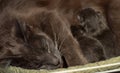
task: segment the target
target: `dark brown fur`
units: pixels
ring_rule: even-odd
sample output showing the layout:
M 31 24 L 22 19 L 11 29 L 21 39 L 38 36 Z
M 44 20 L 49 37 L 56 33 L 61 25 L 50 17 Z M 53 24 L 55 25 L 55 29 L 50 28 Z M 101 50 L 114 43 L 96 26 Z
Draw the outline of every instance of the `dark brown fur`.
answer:
M 119 43 L 118 39 L 119 40 L 119 16 L 120 18 L 119 12 L 120 8 L 119 10 L 119 4 L 120 2 L 117 0 L 86 0 L 82 1 L 78 0 L 81 2 L 79 2 L 80 7 L 79 5 L 80 8 L 76 9 L 73 8 L 73 10 L 77 12 L 89 8 L 93 9 L 96 13 L 99 13 L 102 18 L 98 18 L 101 20 L 101 19 L 104 20 L 102 24 L 103 25 L 102 29 L 101 27 L 99 31 L 94 37 L 98 40 L 99 40 L 104 47 L 104 51 L 106 51 L 103 53 L 106 53 L 106 58 L 110 58 L 112 57 L 119 56 L 120 54 L 118 51 L 120 50 L 120 48 L 118 43 Z M 78 15 L 79 16 L 79 12 L 77 15 L 76 13 L 76 20 L 72 23 L 76 23 L 72 25 L 75 26 L 73 25 L 78 26 L 77 28 L 79 28 L 79 26 L 77 25 L 82 25 L 82 24 L 86 22 L 87 21 L 82 21 L 84 22 L 81 24 L 79 20 L 77 20 Z M 92 29 L 94 28 L 98 28 L 96 29 L 98 30 L 100 24 L 96 25 L 98 24 L 95 23 L 96 19 L 92 22 L 88 22 L 91 23 L 92 27 Z M 90 33 L 90 35 L 95 34 L 93 33 L 91 34 L 90 31 L 92 30 L 88 31 L 89 33 L 87 33 L 87 37 Z M 79 3 L 76 3 L 77 1 L 77 0 L 72 3 L 74 5 L 74 4 L 78 4 Z M 88 20 L 92 20 L 90 19 L 91 17 L 91 15 L 90 18 L 88 18 Z M 82 15 L 84 16 L 84 11 Z M 89 11 L 88 14 L 90 14 Z M 90 15 L 86 16 L 89 17 L 89 16 Z M 87 20 L 87 18 L 85 18 L 86 20 Z M 89 28 L 91 27 L 86 27 Z M 73 6 L 71 6 L 73 7 L 75 6 Z M 71 7 L 70 9 L 72 9 Z M 94 18 L 96 18 L 95 16 Z M 80 28 L 81 30 L 81 27 Z M 108 28 L 105 28 L 106 27 Z
M 109 29 L 105 29 L 101 34 L 96 36 L 97 39 L 103 44 L 106 55 L 107 58 L 116 57 L 114 56 L 119 56 L 120 55 L 118 51 L 119 50 L 120 50 L 117 43 L 119 43 L 117 41 L 119 38 L 116 33 L 119 33 L 114 30 L 118 28 L 119 30 L 119 27 L 117 27 L 114 29 L 113 30 L 113 26 L 115 26 L 118 24 L 114 24 L 112 23 L 114 19 L 112 19 L 111 21 L 109 20 L 111 16 L 114 16 L 114 14 L 108 15 L 108 14 L 112 13 L 112 9 L 114 8 L 110 8 L 112 4 L 115 3 L 119 3 L 117 4 L 113 4 L 115 5 L 111 7 L 115 7 L 115 9 L 118 5 L 118 8 L 119 8 L 119 4 L 120 2 L 116 0 L 117 1 L 113 0 L 110 0 L 106 2 L 104 1 L 100 1 L 104 3 L 100 4 L 94 3 L 94 0 L 91 4 L 89 3 L 87 4 L 86 2 L 86 6 L 87 5 L 94 9 L 97 13 L 98 12 L 103 15 L 103 20 L 105 18 L 107 22 L 106 25 L 108 28 Z M 116 17 L 119 17 L 119 14 L 118 14 L 120 9 L 118 9 L 115 10 L 119 10 L 114 13 L 118 16 Z M 110 25 L 114 25 L 112 26 Z M 94 5 L 95 4 L 97 5 Z
M 75 26 L 70 27 L 75 29 L 72 29 L 73 34 L 78 40 L 81 45 L 82 48 L 83 46 L 83 53 L 85 48 L 87 49 L 85 50 L 89 49 L 85 55 L 89 55 L 85 57 L 93 56 L 93 59 L 91 58 L 90 60 L 92 60 L 96 59 L 97 58 L 94 58 L 98 56 L 98 60 L 99 59 L 103 58 L 104 59 L 110 58 L 116 56 L 116 54 L 114 48 L 117 48 L 115 44 L 116 43 L 115 40 L 116 42 L 115 36 L 111 29 L 108 26 L 106 22 L 106 20 L 103 15 L 99 12 L 98 12 L 91 8 L 86 8 L 84 9 L 79 12 L 78 13 L 78 17 L 77 15 L 79 22 L 80 23 Z M 100 52 L 100 48 L 101 49 L 101 53 L 95 55 L 97 56 L 94 56 L 95 53 Z M 93 53 L 91 53 L 91 51 L 96 51 Z M 73 30 L 76 29 L 76 31 Z M 89 43 L 89 44 L 86 43 L 90 42 Z M 87 42 L 82 42 L 85 41 Z M 98 51 L 96 50 L 99 49 Z M 101 56 L 100 58 L 99 56 Z M 87 59 L 89 60 L 89 58 Z M 94 43 L 91 43 L 92 42 Z M 96 48 L 97 47 L 99 48 Z

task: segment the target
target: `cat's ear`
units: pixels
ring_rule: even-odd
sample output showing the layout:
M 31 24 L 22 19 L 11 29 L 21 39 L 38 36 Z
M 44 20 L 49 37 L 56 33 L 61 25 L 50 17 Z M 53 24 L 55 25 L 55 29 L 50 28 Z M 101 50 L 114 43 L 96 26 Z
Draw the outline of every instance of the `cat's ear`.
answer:
M 28 38 L 29 40 L 29 36 L 30 37 L 32 33 L 29 26 L 28 27 L 27 23 L 23 22 L 17 20 L 15 23 L 14 30 L 14 36 L 15 36 L 22 39 L 22 40 L 27 41 Z

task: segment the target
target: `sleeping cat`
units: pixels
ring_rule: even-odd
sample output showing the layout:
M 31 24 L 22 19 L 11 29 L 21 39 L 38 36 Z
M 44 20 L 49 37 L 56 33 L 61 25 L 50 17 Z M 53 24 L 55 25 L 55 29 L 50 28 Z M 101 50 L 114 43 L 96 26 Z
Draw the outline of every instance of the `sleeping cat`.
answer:
M 71 30 L 74 36 L 75 37 L 76 37 L 79 42 L 79 43 L 81 46 L 83 52 L 85 56 L 85 58 L 86 56 L 89 62 L 94 62 L 106 59 L 113 57 L 117 56 L 116 55 L 114 49 L 114 48 L 118 48 L 115 45 L 116 40 L 115 37 L 114 33 L 111 30 L 107 24 L 105 17 L 99 12 L 98 12 L 91 8 L 87 8 L 83 9 L 78 12 L 78 17 L 77 15 L 78 20 L 78 24 L 76 25 L 71 26 Z
M 78 42 L 73 36 L 70 29 L 70 23 L 65 19 L 63 14 L 55 10 L 49 10 L 43 7 L 44 8 L 40 7 L 34 5 L 35 1 L 31 1 L 23 0 L 24 1 L 18 0 L 13 0 L 9 2 L 8 3 L 3 9 L 0 14 L 0 44 L 1 46 L 0 51 L 1 49 L 0 56 L 0 64 L 2 65 L 9 64 L 11 65 L 29 69 L 43 69 L 41 68 L 48 69 L 53 69 L 58 68 L 63 66 L 63 62 L 61 57 L 65 57 L 64 58 L 68 66 L 71 66 L 84 64 L 88 63 L 86 59 L 83 55 Z

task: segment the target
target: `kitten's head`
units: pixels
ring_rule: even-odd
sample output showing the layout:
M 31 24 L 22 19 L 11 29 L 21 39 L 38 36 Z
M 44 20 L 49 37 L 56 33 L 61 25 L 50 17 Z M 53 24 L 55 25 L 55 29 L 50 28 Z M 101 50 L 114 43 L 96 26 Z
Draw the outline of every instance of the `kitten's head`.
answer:
M 77 18 L 79 22 L 79 26 L 80 25 L 82 29 L 82 33 L 92 36 L 95 36 L 99 34 L 105 29 L 107 28 L 107 26 L 105 18 L 103 14 L 94 10 L 95 9 L 90 8 L 86 8 L 84 9 L 83 9 L 79 12 L 78 13 Z

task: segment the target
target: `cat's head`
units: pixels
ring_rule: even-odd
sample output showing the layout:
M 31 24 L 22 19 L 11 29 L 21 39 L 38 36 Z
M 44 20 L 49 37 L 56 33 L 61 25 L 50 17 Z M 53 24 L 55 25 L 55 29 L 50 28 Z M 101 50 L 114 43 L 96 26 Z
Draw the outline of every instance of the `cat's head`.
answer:
M 5 43 L 5 45 L 1 48 L 3 52 L 0 52 L 0 53 L 2 56 L 1 58 L 0 56 L 0 61 L 4 59 L 5 63 L 8 59 L 11 65 L 25 68 L 40 69 L 44 68 L 45 69 L 53 69 L 61 67 L 62 65 L 61 55 L 58 49 L 58 48 L 57 44 L 53 40 L 48 34 L 42 31 L 37 30 L 38 28 L 33 27 L 28 23 L 23 20 L 18 19 L 7 23 L 6 20 L 4 24 L 5 27 L 11 25 L 10 28 L 7 29 L 3 29 L 3 31 L 10 31 L 10 33 L 6 33 L 5 35 L 9 38 L 7 38 L 4 40 L 3 40 Z M 7 34 L 10 34 L 8 37 Z M 10 62 L 11 60 L 11 64 Z M 34 27 L 34 24 L 33 25 Z M 3 36 L 4 38 L 4 35 Z

